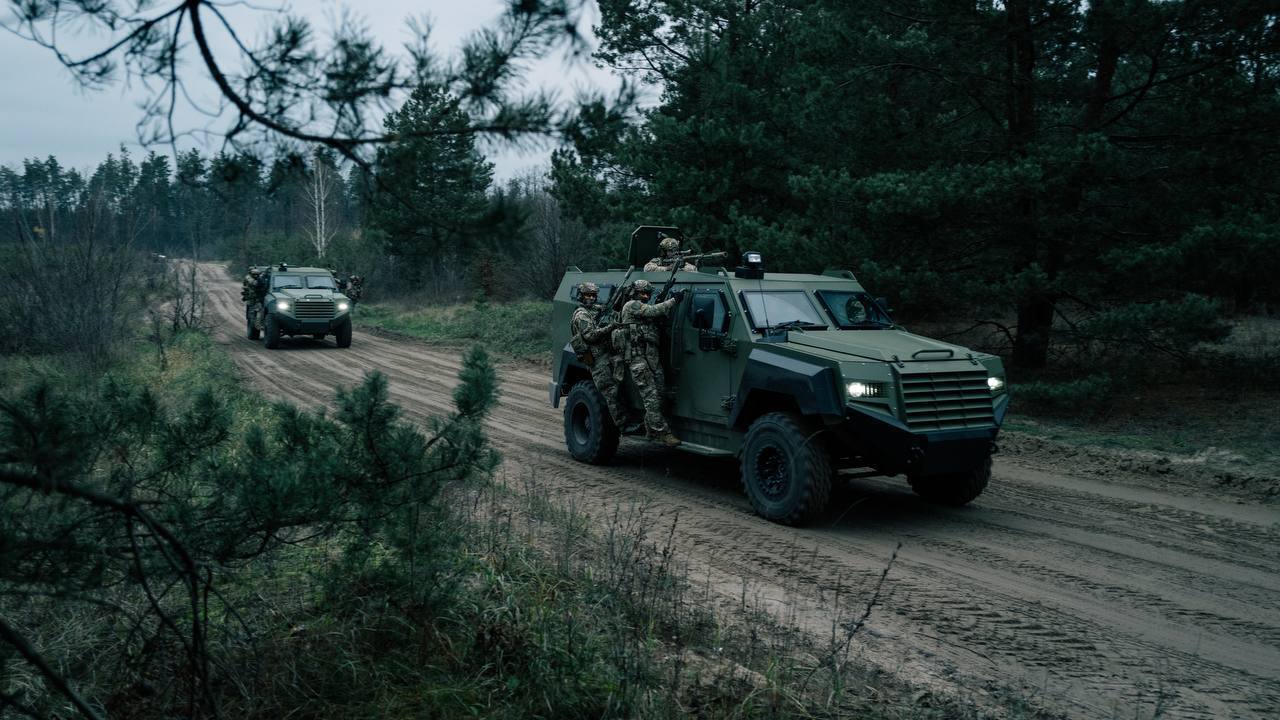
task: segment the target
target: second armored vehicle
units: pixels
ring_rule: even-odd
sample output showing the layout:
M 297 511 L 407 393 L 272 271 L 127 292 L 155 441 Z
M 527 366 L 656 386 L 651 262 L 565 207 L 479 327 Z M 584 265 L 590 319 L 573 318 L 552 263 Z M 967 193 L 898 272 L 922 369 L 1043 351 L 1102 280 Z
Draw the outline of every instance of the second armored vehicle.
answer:
M 331 334 L 339 348 L 350 348 L 352 335 L 351 310 L 353 303 L 339 288 L 332 272 L 328 269 L 311 267 L 292 267 L 281 264 L 264 269 L 266 292 L 263 302 L 264 315 L 261 328 L 255 323 L 250 307 L 246 312 L 247 337 L 256 341 L 261 335 L 267 348 L 276 349 L 282 336 L 306 335 L 319 340 Z

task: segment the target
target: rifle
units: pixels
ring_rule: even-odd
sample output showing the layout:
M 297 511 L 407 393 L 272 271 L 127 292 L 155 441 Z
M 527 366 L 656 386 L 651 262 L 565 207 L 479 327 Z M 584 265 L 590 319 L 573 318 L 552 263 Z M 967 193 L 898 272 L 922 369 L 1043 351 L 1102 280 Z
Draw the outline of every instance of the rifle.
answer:
M 708 258 L 723 257 L 727 256 L 726 252 L 722 251 L 698 254 L 692 254 L 686 251 L 677 251 L 672 258 L 672 268 L 671 275 L 666 282 L 657 297 L 657 303 L 665 300 L 671 289 L 674 285 L 676 277 L 676 273 L 680 271 L 685 263 L 691 261 L 696 261 Z
M 611 314 L 619 314 L 625 301 L 626 290 L 628 281 L 635 269 L 635 266 L 631 266 L 620 283 L 613 292 L 607 305 L 602 304 L 597 316 L 597 323 L 602 322 L 605 317 Z

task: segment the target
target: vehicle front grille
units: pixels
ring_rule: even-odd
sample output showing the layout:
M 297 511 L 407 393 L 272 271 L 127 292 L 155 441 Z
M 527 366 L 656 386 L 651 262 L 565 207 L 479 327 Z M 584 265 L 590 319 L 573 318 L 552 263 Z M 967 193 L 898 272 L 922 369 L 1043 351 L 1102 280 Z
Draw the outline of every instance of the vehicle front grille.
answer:
M 907 426 L 914 430 L 942 430 L 985 427 L 994 424 L 993 400 L 985 367 L 973 371 L 900 374 Z
M 320 319 L 327 320 L 334 318 L 335 305 L 332 300 L 299 300 L 295 302 L 294 316 L 301 320 L 316 320 Z

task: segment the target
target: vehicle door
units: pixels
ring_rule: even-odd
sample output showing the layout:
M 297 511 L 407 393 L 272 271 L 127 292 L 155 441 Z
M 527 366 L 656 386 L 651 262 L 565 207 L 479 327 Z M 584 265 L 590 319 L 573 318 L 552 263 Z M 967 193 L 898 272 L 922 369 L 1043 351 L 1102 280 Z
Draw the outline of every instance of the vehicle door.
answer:
M 674 404 L 676 412 L 680 416 L 714 422 L 726 422 L 728 417 L 728 399 L 735 391 L 733 386 L 735 354 L 729 331 L 734 320 L 723 285 L 692 285 L 688 295 L 680 305 L 672 329 L 672 359 L 678 369 L 676 381 L 678 389 Z

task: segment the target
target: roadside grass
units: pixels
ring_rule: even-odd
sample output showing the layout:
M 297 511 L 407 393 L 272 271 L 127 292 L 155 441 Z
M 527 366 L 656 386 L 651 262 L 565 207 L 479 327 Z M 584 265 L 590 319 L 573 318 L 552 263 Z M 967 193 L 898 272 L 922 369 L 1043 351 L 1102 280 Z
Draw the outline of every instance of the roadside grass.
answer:
M 460 347 L 479 344 L 494 354 L 508 360 L 547 362 L 550 357 L 550 341 L 551 303 L 547 301 L 522 301 L 520 302 L 418 307 L 395 303 L 361 304 L 355 317 L 357 327 L 374 327 L 437 344 Z

